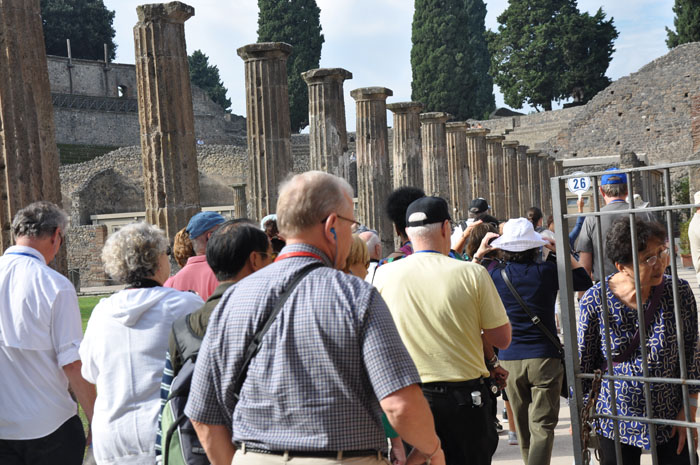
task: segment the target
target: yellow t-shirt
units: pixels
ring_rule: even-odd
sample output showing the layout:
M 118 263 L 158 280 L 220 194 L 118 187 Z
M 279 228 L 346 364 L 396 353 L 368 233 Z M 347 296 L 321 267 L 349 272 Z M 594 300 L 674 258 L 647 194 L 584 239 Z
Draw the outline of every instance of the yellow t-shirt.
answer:
M 376 273 L 374 284 L 388 305 L 400 335 L 416 366 L 423 382 L 465 381 L 488 375 L 484 360 L 481 330 L 499 327 L 509 322 L 507 315 L 497 291 L 486 269 L 480 265 L 454 259 L 438 253 L 421 252 L 379 267 Z

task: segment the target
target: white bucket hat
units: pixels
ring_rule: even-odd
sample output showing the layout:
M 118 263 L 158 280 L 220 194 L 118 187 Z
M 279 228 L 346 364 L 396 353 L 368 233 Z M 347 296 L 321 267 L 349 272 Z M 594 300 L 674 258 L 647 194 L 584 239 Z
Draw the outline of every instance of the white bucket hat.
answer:
M 541 235 L 535 231 L 531 222 L 525 218 L 509 219 L 503 227 L 503 234 L 492 242 L 490 246 L 511 252 L 520 252 L 543 246 L 549 243 L 542 239 Z

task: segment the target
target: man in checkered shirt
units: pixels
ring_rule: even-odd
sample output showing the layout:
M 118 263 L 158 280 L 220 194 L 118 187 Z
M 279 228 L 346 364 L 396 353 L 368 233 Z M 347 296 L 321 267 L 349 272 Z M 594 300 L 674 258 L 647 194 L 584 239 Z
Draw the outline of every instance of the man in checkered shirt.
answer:
M 418 385 L 420 379 L 415 367 L 399 336 L 385 303 L 372 286 L 356 277 L 341 272 L 350 249 L 354 219 L 352 189 L 346 181 L 327 173 L 313 171 L 297 175 L 282 184 L 277 205 L 278 225 L 288 242 L 275 263 L 241 281 L 229 289 L 212 315 L 198 358 L 186 411 L 192 422 L 212 464 L 230 464 L 235 451 L 234 464 L 263 464 L 282 463 L 294 458 L 296 463 L 333 463 L 384 464 L 387 443 L 381 420 L 382 411 L 402 438 L 415 447 L 407 461 L 409 465 L 427 462 L 444 465 L 444 457 L 428 405 Z M 234 383 L 243 362 L 246 348 L 288 285 L 300 271 L 315 262 L 325 265 L 310 272 L 293 291 L 262 341 L 260 350 L 251 362 L 237 405 L 233 400 Z

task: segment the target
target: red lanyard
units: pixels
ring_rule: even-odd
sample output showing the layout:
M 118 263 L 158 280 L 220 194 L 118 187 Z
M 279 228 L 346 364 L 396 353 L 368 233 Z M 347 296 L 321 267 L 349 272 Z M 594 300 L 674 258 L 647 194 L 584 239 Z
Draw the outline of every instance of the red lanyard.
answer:
M 317 254 L 310 252 L 298 251 L 300 252 L 292 252 L 281 254 L 275 259 L 275 263 L 285 259 L 295 257 L 307 257 L 314 258 L 324 263 L 325 263 L 322 257 Z

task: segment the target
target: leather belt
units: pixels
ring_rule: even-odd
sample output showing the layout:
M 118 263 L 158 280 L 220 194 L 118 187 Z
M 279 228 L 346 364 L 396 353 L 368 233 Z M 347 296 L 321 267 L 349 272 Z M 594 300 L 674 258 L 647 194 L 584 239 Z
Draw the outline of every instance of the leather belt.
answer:
M 254 446 L 241 442 L 236 442 L 235 447 L 245 454 L 249 452 L 263 454 L 284 456 L 289 458 L 294 457 L 329 458 L 335 458 L 339 460 L 346 458 L 375 456 L 380 460 L 387 457 L 386 452 L 371 449 L 363 450 L 334 451 L 322 450 L 310 450 L 306 451 L 286 450 L 269 450 Z
M 441 393 L 449 391 L 474 389 L 479 390 L 484 384 L 484 378 L 477 378 L 472 380 L 456 382 L 440 382 L 422 383 L 421 388 L 429 391 Z

